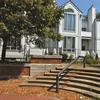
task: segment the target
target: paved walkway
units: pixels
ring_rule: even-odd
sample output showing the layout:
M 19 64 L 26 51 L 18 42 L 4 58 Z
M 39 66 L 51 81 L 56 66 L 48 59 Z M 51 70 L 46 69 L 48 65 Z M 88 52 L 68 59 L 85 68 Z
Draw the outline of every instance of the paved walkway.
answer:
M 0 100 L 60 100 L 54 97 L 50 97 L 38 96 L 0 96 Z

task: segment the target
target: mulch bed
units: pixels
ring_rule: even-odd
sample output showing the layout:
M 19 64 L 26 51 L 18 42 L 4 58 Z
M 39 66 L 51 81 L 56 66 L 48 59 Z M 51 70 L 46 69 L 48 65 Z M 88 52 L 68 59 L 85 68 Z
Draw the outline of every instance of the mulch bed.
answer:
M 84 100 L 82 99 L 87 100 L 91 100 L 91 98 L 87 97 L 77 93 L 68 91 L 60 90 L 60 91 L 59 93 L 53 92 L 48 91 L 47 88 L 39 87 L 19 87 L 20 84 L 25 81 L 29 79 L 31 78 L 29 78 L 23 77 L 25 78 L 19 77 L 21 78 L 12 78 L 8 80 L 0 80 L 0 95 L 7 96 L 34 96 L 43 97 L 41 98 L 46 97 L 44 98 L 49 97 L 54 97 L 58 99 L 52 99 L 48 98 L 43 100 Z M 38 75 L 34 75 L 33 77 L 37 76 Z M 79 98 L 82 97 L 83 97 L 83 99 Z M 34 100 L 38 100 L 36 99 L 31 99 Z M 15 100 L 19 100 L 21 99 L 17 99 Z M 42 74 L 41 72 L 40 74 Z M 1 98 L 0 100 L 2 100 Z

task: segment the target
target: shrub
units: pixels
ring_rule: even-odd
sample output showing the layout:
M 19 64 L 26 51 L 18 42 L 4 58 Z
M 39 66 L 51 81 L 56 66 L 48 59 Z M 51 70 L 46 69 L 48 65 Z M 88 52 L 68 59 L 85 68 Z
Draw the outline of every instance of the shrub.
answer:
M 53 55 L 53 52 L 49 52 L 49 55 Z
M 91 55 L 87 54 L 86 53 L 85 59 L 86 57 L 86 63 L 88 64 L 92 64 L 93 60 L 93 57 Z
M 66 62 L 66 61 L 68 58 L 68 54 L 67 53 L 63 53 L 62 56 L 62 62 Z
M 99 60 L 98 58 L 97 63 L 100 64 L 100 59 Z
M 83 62 L 79 60 L 74 63 L 78 64 L 81 64 Z
M 72 54 L 70 54 L 69 58 L 71 61 L 74 57 L 74 55 Z
M 92 64 L 97 64 L 98 63 L 97 60 L 93 59 Z
M 98 62 L 98 60 L 93 58 L 91 55 L 87 54 L 86 57 L 86 63 L 89 64 L 97 64 Z

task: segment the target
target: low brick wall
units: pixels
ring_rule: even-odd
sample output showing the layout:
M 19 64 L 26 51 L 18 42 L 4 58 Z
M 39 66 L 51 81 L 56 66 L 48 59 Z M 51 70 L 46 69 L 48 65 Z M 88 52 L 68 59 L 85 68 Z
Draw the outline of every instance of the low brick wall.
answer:
M 32 56 L 32 58 L 31 63 L 35 63 L 44 64 L 61 64 L 62 61 L 61 56 L 49 55 L 43 55 L 39 56 Z
M 1 65 L 0 63 L 0 76 L 21 76 L 25 75 L 26 76 L 30 76 L 36 73 L 44 72 L 49 71 L 51 70 L 49 69 L 55 69 L 57 67 L 64 67 L 68 64 L 30 64 L 29 63 L 25 64 L 19 65 L 21 64 L 17 65 L 19 64 L 15 65 L 17 64 L 3 64 Z
M 0 76 L 15 76 L 26 75 L 30 75 L 30 67 L 29 66 L 19 65 L 14 64 L 6 65 L 8 64 L 4 64 L 0 65 Z

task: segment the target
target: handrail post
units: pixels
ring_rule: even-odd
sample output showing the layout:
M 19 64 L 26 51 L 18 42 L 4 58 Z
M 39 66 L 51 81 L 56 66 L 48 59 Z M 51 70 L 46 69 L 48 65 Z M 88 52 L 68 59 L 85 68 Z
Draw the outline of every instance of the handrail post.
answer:
M 56 91 L 58 94 L 59 90 L 59 75 L 57 75 L 56 78 Z
M 87 67 L 86 66 L 85 64 L 86 62 L 86 57 L 84 57 L 83 62 L 83 68 Z

